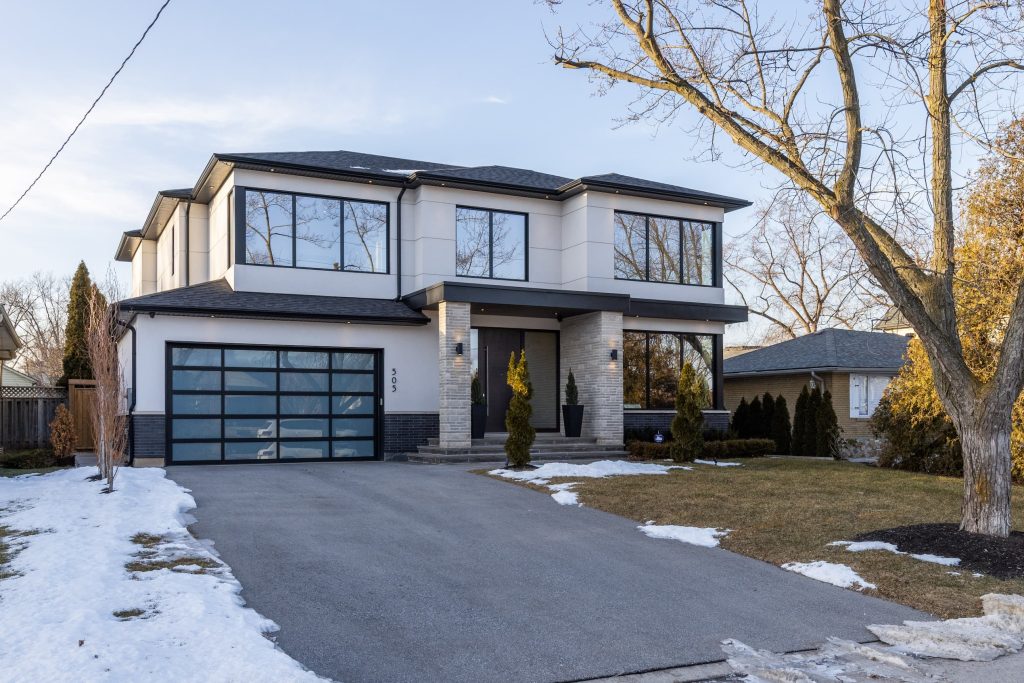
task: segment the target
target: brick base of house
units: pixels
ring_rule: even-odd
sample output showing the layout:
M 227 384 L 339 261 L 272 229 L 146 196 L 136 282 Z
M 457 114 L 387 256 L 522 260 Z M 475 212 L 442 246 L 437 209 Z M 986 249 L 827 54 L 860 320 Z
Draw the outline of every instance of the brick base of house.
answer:
M 394 454 L 402 454 L 415 451 L 417 446 L 426 445 L 429 438 L 439 438 L 439 413 L 385 413 L 384 418 L 384 438 L 383 442 L 385 457 Z

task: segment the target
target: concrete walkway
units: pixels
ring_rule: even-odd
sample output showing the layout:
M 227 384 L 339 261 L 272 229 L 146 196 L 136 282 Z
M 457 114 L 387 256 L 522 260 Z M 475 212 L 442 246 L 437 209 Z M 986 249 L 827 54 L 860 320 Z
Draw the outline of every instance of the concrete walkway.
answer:
M 732 637 L 758 648 L 780 651 L 813 648 L 827 636 L 870 641 L 866 623 L 891 623 L 924 616 L 904 607 L 817 582 L 729 552 L 645 537 L 632 521 L 592 509 L 559 506 L 548 495 L 470 473 L 466 467 L 368 462 L 176 467 L 167 470 L 172 478 L 192 490 L 198 504 L 196 536 L 210 539 L 244 586 L 243 595 L 251 606 L 282 626 L 277 641 L 286 652 L 319 674 L 345 681 L 567 681 L 662 669 L 723 659 L 719 641 Z

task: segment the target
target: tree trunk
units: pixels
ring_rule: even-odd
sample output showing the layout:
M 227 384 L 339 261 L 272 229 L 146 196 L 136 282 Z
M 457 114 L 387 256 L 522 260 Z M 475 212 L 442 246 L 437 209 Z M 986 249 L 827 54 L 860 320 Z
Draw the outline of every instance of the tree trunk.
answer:
M 959 423 L 958 430 L 964 459 L 964 495 L 962 510 L 961 530 L 973 533 L 1005 537 L 1009 535 L 1011 527 L 1011 458 L 1010 454 L 1011 406 L 984 405 L 982 410 Z M 989 403 L 1002 403 L 997 399 L 990 398 Z

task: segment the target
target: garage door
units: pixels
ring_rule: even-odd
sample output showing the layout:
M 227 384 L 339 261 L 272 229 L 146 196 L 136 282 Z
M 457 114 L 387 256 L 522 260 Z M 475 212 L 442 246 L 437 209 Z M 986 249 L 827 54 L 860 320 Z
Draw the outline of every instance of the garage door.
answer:
M 380 350 L 169 344 L 167 350 L 167 438 L 171 463 L 254 462 L 377 458 L 380 450 Z

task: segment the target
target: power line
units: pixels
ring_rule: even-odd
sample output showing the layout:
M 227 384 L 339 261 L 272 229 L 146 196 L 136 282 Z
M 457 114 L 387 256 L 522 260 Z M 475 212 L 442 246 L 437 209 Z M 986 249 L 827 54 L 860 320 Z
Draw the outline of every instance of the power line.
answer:
M 4 220 L 20 203 L 42 177 L 80 128 L 135 53 L 158 20 L 166 7 L 170 4 L 171 0 L 165 0 L 150 23 L 98 95 L 56 151 L 38 174 L 18 198 L 0 217 L 0 221 Z

